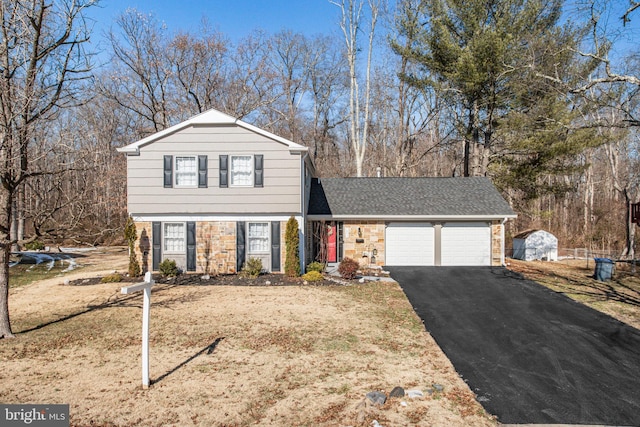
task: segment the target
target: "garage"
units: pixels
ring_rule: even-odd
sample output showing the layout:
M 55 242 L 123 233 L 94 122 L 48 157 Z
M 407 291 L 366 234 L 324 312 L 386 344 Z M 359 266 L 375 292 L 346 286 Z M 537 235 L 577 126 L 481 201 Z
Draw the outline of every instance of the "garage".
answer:
M 496 266 L 504 263 L 505 221 L 517 217 L 510 206 L 487 177 L 380 177 L 376 178 L 323 178 L 312 181 L 308 218 L 324 227 L 327 223 L 336 222 L 342 224 L 345 232 L 338 235 L 341 258 L 352 258 L 362 265 L 395 266 Z M 315 237 L 316 247 L 321 248 L 330 243 L 322 241 L 324 236 Z
M 415 223 L 393 222 L 388 224 L 385 231 L 386 251 L 386 264 L 397 266 L 433 266 L 435 262 L 434 244 L 435 236 L 433 224 L 429 223 Z
M 441 265 L 446 266 L 487 266 L 491 265 L 491 227 L 485 222 L 452 222 L 443 224 L 441 231 Z

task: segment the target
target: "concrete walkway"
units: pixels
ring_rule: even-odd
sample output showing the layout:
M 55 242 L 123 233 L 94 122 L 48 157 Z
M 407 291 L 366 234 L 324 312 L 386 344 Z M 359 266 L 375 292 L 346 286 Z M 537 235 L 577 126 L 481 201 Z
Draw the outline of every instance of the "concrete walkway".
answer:
M 500 422 L 512 424 L 570 424 L 632 426 L 640 426 L 640 331 L 502 268 L 478 267 L 385 267 L 399 283 L 425 325 L 488 412 L 497 416 Z

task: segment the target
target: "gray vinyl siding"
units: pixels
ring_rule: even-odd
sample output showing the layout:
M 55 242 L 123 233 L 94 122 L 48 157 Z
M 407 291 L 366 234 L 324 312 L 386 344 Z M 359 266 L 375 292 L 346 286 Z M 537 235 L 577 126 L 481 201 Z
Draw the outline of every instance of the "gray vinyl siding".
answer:
M 241 214 L 245 213 L 260 214 L 295 214 L 300 212 L 301 200 L 301 157 L 299 153 L 292 153 L 286 145 L 236 126 L 194 126 L 182 130 L 140 148 L 140 156 L 128 156 L 128 211 L 133 214 Z M 186 155 L 208 155 L 208 173 L 207 188 L 163 188 L 163 159 L 165 155 L 179 156 Z M 219 155 L 264 155 L 264 187 L 219 187 Z

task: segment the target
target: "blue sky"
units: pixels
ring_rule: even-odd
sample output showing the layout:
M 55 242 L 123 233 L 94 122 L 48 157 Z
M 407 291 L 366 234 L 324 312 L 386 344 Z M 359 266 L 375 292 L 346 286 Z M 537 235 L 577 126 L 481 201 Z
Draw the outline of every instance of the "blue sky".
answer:
M 254 29 L 261 28 L 272 34 L 284 28 L 309 35 L 334 33 L 340 31 L 338 24 L 340 9 L 326 0 L 151 0 L 101 0 L 99 8 L 95 8 L 90 14 L 96 21 L 94 29 L 100 34 L 108 30 L 117 16 L 130 7 L 144 13 L 152 13 L 160 21 L 165 23 L 170 33 L 180 30 L 196 32 L 199 28 L 203 17 L 207 18 L 211 26 L 229 37 L 234 42 L 246 36 Z
M 101 0 L 99 7 L 91 8 L 89 15 L 95 20 L 94 33 L 94 41 L 100 43 L 102 36 L 113 24 L 116 18 L 129 7 L 135 8 L 142 13 L 151 13 L 161 22 L 165 23 L 170 34 L 180 31 L 198 32 L 202 18 L 207 18 L 211 26 L 225 35 L 233 42 L 237 42 L 259 27 L 270 34 L 286 29 L 310 35 L 321 34 L 342 36 L 338 23 L 340 18 L 340 9 L 328 0 Z M 629 5 L 628 0 L 611 0 L 610 7 L 602 17 L 601 24 L 606 25 L 616 40 L 612 58 L 636 49 L 640 41 L 640 10 L 631 16 L 632 20 L 626 27 L 622 29 L 620 17 Z M 567 0 L 565 7 L 566 19 L 577 19 L 578 3 L 584 15 L 584 0 Z M 378 31 L 383 31 L 379 26 Z

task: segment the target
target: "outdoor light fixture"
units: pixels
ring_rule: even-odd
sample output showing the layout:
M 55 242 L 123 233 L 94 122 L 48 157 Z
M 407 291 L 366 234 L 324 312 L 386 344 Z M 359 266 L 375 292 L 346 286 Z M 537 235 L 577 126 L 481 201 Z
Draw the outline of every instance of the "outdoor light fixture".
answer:
M 361 239 L 362 235 L 362 231 L 360 227 L 358 227 L 358 237 L 360 237 Z

